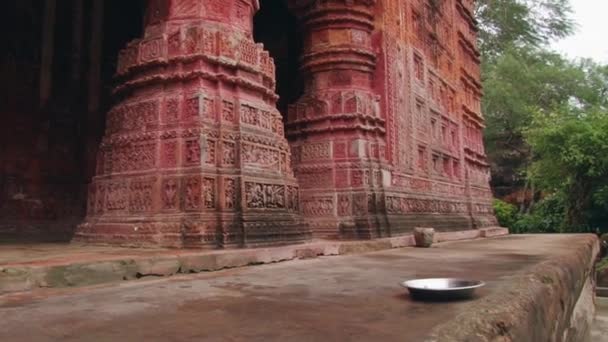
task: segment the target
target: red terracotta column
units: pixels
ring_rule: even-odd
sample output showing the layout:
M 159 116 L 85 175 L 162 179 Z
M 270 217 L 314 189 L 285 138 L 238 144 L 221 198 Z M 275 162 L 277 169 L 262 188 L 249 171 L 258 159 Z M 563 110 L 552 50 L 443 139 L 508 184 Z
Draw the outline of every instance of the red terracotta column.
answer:
M 301 61 L 301 71 L 305 79 L 305 93 L 289 110 L 287 124 L 287 135 L 291 145 L 295 171 L 301 188 L 301 205 L 302 213 L 318 236 L 353 238 L 370 238 L 386 235 L 381 194 L 386 173 L 385 138 L 385 123 L 380 108 L 379 96 L 373 91 L 373 78 L 376 65 L 376 56 L 372 48 L 372 36 L 376 0 L 292 0 L 290 5 L 300 19 L 304 38 L 304 51 Z
M 149 0 L 144 37 L 130 43 L 120 54 L 117 73 L 120 82 L 115 91 L 118 101 L 107 116 L 107 130 L 100 147 L 96 174 L 90 187 L 87 218 L 77 232 L 76 240 L 129 245 L 155 245 L 181 247 L 253 246 L 300 242 L 310 237 L 310 232 L 298 213 L 299 190 L 290 165 L 290 154 L 280 115 L 276 109 L 274 63 L 266 51 L 252 40 L 252 19 L 259 6 L 258 0 Z

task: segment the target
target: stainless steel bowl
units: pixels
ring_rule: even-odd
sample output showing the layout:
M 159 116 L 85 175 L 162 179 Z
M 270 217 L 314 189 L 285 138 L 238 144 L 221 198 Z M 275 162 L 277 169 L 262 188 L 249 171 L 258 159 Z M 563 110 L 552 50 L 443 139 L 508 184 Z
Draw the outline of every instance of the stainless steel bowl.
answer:
M 432 278 L 428 279 L 416 279 L 403 282 L 402 285 L 407 288 L 412 298 L 418 300 L 438 301 L 467 299 L 472 297 L 475 290 L 485 285 L 485 283 L 481 281 L 460 279 L 448 278 Z

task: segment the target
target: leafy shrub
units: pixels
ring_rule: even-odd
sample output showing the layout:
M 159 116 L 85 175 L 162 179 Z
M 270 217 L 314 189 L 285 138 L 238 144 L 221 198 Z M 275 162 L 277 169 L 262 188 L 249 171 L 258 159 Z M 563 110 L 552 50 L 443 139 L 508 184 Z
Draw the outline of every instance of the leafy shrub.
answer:
M 534 116 L 532 124 L 526 132 L 526 138 L 534 153 L 533 162 L 531 166 L 531 177 L 538 188 L 550 193 L 557 194 L 563 199 L 564 215 L 560 230 L 562 232 L 589 232 L 606 225 L 603 221 L 608 195 L 605 190 L 608 186 L 608 115 L 608 107 L 605 103 L 600 106 L 595 106 L 557 110 L 548 114 L 539 112 Z
M 520 215 L 517 220 L 511 228 L 511 233 L 518 234 L 524 234 L 545 233 L 547 228 L 547 224 L 543 220 L 543 219 L 540 215 L 530 214 L 526 214 L 524 215 Z
M 518 210 L 516 206 L 507 202 L 503 201 L 499 199 L 495 199 L 493 202 L 493 206 L 497 219 L 499 223 L 502 227 L 512 228 L 514 223 L 517 221 L 517 214 Z
M 553 195 L 545 198 L 541 201 L 534 205 L 529 214 L 517 215 L 517 219 L 511 227 L 511 232 L 516 234 L 537 233 L 556 233 L 560 232 L 564 221 L 564 212 L 565 208 L 562 198 L 559 196 Z
M 606 257 L 599 261 L 596 265 L 596 271 L 598 272 L 602 272 L 607 269 L 608 269 L 608 257 Z

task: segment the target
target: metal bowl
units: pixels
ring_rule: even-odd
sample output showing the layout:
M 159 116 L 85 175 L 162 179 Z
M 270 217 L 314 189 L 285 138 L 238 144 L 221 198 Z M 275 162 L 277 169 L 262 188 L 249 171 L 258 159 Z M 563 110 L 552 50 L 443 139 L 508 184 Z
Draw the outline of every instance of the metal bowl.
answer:
M 455 300 L 468 299 L 472 297 L 476 289 L 484 286 L 486 284 L 481 281 L 449 278 L 432 278 L 428 279 L 416 279 L 403 282 L 402 285 L 408 289 L 412 298 L 418 300 L 438 301 Z

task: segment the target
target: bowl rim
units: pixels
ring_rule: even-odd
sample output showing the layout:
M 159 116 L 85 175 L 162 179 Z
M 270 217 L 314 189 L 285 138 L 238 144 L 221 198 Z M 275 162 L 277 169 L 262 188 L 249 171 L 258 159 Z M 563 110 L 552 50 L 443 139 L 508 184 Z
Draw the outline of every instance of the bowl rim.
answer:
M 399 284 L 404 287 L 410 289 L 429 291 L 454 291 L 476 289 L 484 286 L 487 284 L 483 281 L 458 278 L 421 278 L 419 279 L 412 279 L 404 281 Z M 434 280 L 444 280 L 463 281 L 476 283 L 474 285 L 446 288 L 434 288 L 415 286 L 410 283 L 417 281 L 425 281 Z

